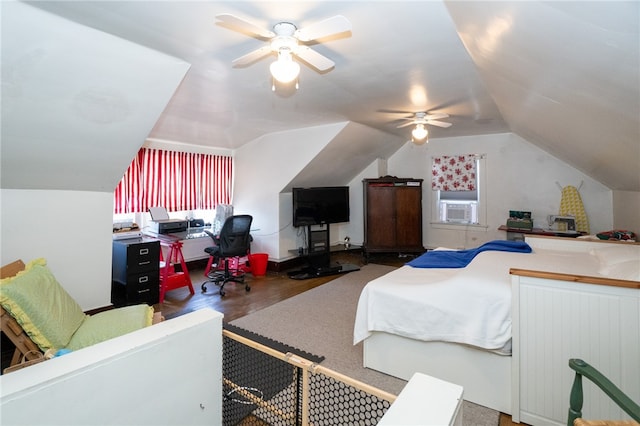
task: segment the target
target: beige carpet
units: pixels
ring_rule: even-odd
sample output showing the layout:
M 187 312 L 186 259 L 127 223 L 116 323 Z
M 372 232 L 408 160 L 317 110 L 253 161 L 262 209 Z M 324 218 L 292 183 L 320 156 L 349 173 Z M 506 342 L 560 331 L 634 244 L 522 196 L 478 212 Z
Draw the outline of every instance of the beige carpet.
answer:
M 394 269 L 388 266 L 373 264 L 367 264 L 358 271 L 339 276 L 334 280 L 323 285 L 231 322 L 231 324 L 325 358 L 321 365 L 396 395 L 402 390 L 407 382 L 363 367 L 361 344 L 353 345 L 353 328 L 357 303 L 361 290 L 367 282 Z M 464 424 L 495 426 L 499 425 L 499 412 L 464 401 Z

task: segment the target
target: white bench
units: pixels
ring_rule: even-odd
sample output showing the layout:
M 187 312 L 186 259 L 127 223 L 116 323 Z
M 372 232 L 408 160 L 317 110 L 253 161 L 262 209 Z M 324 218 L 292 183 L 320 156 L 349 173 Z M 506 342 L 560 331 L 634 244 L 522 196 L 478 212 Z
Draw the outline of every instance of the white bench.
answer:
M 463 387 L 420 373 L 415 373 L 379 422 L 379 426 L 404 425 L 462 425 L 462 415 Z

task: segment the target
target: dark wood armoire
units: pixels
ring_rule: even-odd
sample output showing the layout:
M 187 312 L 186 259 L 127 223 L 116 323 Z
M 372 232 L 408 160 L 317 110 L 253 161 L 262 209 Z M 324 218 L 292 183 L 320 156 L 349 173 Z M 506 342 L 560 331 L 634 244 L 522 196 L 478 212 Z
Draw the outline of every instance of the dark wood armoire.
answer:
M 363 180 L 364 192 L 364 235 L 363 254 L 367 260 L 370 253 L 379 252 L 395 252 L 420 253 L 424 252 L 422 229 L 422 179 L 387 177 Z

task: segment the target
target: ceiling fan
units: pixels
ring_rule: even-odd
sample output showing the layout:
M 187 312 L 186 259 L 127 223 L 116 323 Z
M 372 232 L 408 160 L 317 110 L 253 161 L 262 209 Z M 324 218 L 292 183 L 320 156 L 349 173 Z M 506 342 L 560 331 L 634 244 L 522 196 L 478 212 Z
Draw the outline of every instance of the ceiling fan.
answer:
M 274 53 L 278 55 L 278 60 L 271 64 L 270 70 L 273 78 L 282 83 L 289 83 L 297 79 L 301 68 L 292 58 L 297 57 L 320 72 L 328 71 L 336 65 L 333 61 L 312 49 L 305 44 L 312 42 L 317 43 L 317 40 L 334 35 L 351 31 L 351 23 L 344 16 L 338 15 L 308 26 L 304 28 L 299 28 L 291 22 L 278 22 L 273 27 L 273 31 L 262 28 L 242 18 L 229 14 L 220 14 L 215 17 L 230 28 L 239 30 L 252 36 L 269 42 L 269 44 L 246 54 L 232 61 L 233 66 L 238 67 L 248 66 L 268 55 Z
M 412 131 L 412 141 L 418 145 L 422 145 L 428 141 L 428 131 L 425 125 L 431 125 L 444 128 L 449 128 L 452 124 L 438 120 L 449 117 L 449 115 L 445 113 L 437 113 L 417 112 L 411 117 L 406 117 L 401 120 L 406 120 L 409 122 L 398 125 L 397 128 L 402 128 L 408 126 L 415 125 L 415 127 Z
M 401 128 L 415 124 L 424 124 L 436 126 L 444 128 L 449 128 L 452 124 L 450 123 L 439 121 L 441 119 L 450 117 L 445 113 L 435 113 L 417 112 L 411 117 L 406 117 L 401 119 L 409 122 L 398 125 L 397 128 Z

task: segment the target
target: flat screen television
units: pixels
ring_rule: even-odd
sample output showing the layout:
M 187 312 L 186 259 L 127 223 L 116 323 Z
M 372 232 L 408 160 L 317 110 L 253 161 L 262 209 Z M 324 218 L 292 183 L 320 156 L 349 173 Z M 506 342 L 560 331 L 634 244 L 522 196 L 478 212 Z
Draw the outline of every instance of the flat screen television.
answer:
M 350 217 L 349 200 L 349 186 L 338 186 L 336 187 L 319 187 L 297 188 L 292 188 L 293 208 L 293 226 L 297 227 L 313 225 L 348 222 Z

